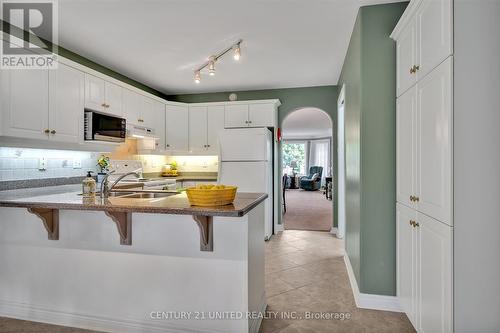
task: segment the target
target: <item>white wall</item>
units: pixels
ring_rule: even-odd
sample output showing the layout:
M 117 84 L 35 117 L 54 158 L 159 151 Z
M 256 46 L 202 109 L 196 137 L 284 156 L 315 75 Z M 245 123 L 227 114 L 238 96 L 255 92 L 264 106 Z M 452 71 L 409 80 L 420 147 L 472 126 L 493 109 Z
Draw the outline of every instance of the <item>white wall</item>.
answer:
M 455 0 L 455 42 L 454 119 L 454 222 L 455 226 L 454 241 L 454 317 L 455 333 L 479 332 L 500 332 L 500 204 L 500 67 L 500 0 Z

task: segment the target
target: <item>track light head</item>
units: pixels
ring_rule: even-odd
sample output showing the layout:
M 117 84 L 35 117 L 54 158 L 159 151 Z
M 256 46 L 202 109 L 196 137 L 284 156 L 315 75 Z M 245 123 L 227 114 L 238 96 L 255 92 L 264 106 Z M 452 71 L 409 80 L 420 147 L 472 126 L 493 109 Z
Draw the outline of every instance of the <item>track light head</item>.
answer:
M 233 48 L 234 52 L 234 56 L 233 56 L 236 61 L 238 61 L 240 59 L 241 53 L 240 44 L 236 44 Z
M 201 81 L 201 75 L 199 70 L 197 71 L 195 71 L 195 73 L 194 77 L 195 83 L 199 84 Z
M 210 77 L 215 75 L 215 64 L 216 58 L 213 56 L 212 55 L 209 59 L 208 69 Z

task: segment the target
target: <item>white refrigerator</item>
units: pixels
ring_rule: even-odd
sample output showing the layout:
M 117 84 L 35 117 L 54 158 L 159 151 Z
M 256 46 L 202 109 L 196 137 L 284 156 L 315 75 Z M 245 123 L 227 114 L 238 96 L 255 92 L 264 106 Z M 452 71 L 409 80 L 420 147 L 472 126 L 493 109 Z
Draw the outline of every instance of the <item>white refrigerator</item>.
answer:
M 222 184 L 238 186 L 238 191 L 243 192 L 252 192 L 267 193 L 268 197 L 265 201 L 265 234 L 264 236 L 266 240 L 272 236 L 273 230 L 273 150 L 272 134 L 270 130 L 266 128 L 240 128 L 236 129 L 226 129 L 220 133 L 219 143 L 220 145 L 220 155 L 218 181 Z

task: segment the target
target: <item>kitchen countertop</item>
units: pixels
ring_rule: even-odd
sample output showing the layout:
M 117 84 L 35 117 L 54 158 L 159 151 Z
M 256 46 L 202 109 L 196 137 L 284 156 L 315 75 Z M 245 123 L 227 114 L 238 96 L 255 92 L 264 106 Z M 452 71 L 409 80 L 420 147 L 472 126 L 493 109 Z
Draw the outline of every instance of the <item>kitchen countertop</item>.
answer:
M 181 193 L 167 197 L 159 198 L 136 198 L 112 197 L 102 200 L 98 197 L 92 198 L 84 198 L 80 195 L 81 191 L 81 185 L 66 185 L 60 186 L 0 191 L 0 207 L 42 208 L 51 209 L 85 210 L 150 213 L 213 216 L 225 216 L 240 217 L 245 215 L 268 197 L 266 193 L 237 193 L 234 203 L 230 205 L 214 207 L 205 207 L 191 206 L 185 193 Z

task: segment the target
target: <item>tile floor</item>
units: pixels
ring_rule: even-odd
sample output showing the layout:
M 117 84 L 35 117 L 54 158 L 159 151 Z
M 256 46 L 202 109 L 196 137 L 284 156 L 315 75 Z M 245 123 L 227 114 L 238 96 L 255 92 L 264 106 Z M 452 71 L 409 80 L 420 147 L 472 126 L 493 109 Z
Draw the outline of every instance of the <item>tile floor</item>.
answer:
M 259 333 L 298 333 L 363 332 L 392 333 L 415 332 L 404 314 L 390 312 L 356 309 L 343 259 L 343 242 L 327 232 L 288 230 L 266 242 L 266 289 L 268 301 L 268 309 L 270 313 L 285 311 L 296 316 L 303 316 L 308 312 L 315 314 L 322 313 L 344 315 L 351 315 L 350 319 L 334 319 L 302 320 L 286 318 L 264 319 Z M 95 333 L 91 331 L 11 319 L 0 317 L 0 333 Z
M 266 243 L 266 289 L 268 304 L 268 311 L 274 312 L 289 311 L 297 316 L 305 316 L 307 312 L 314 314 L 327 313 L 344 317 L 350 315 L 350 319 L 341 320 L 337 319 L 301 320 L 285 318 L 267 319 L 263 321 L 260 333 L 359 332 L 392 332 L 396 333 L 409 332 L 415 332 L 413 328 L 405 315 L 400 313 L 359 309 L 356 308 L 343 258 L 343 241 L 326 232 L 303 231 L 297 230 L 287 230 Z

